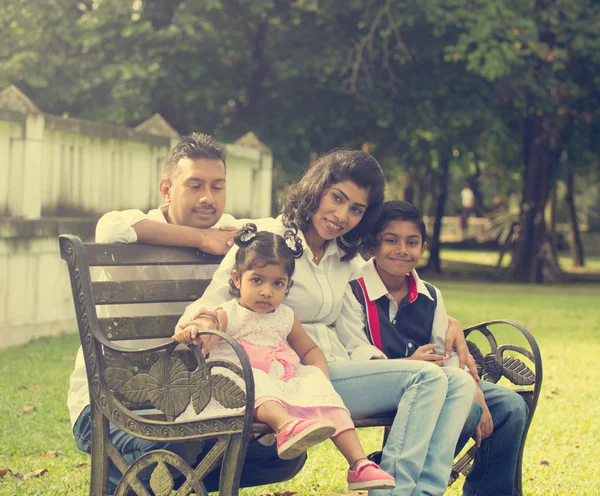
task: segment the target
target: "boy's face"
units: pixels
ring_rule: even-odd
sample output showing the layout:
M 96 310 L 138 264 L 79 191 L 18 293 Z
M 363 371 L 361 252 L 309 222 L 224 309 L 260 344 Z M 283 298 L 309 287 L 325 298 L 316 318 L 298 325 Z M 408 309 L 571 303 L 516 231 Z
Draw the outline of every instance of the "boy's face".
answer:
M 402 277 L 416 267 L 420 259 L 426 248 L 427 244 L 423 242 L 420 231 L 416 224 L 410 221 L 398 220 L 392 220 L 385 224 L 383 228 L 377 237 L 378 243 L 376 247 L 370 250 L 377 262 L 377 269 L 380 274 Z

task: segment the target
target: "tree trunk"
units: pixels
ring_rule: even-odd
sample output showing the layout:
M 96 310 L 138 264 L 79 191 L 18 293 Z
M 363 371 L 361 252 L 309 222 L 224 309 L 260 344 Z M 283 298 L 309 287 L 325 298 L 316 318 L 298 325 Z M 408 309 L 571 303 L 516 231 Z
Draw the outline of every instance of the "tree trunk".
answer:
M 549 198 L 546 207 L 545 216 L 545 220 L 547 224 L 548 228 L 548 232 L 551 244 L 553 247 L 557 247 L 556 217 L 557 201 L 557 195 L 556 188 L 551 188 L 549 194 Z
M 571 253 L 573 261 L 573 265 L 577 267 L 584 267 L 584 251 L 583 244 L 581 239 L 579 225 L 576 208 L 574 202 L 574 187 L 575 179 L 573 171 L 569 166 L 567 172 L 567 186 L 566 201 L 569 207 L 570 241 Z
M 514 279 L 523 282 L 540 283 L 546 281 L 554 282 L 565 279 L 558 263 L 555 250 L 551 243 L 546 227 L 544 212 L 549 193 L 552 168 L 555 163 L 551 157 L 549 133 L 547 118 L 539 115 L 526 118 L 524 136 L 524 164 L 523 190 L 519 226 L 519 234 L 514 251 L 511 270 Z
M 433 270 L 438 273 L 441 273 L 441 261 L 440 256 L 441 244 L 440 240 L 442 224 L 442 219 L 444 214 L 448 188 L 449 177 L 450 153 L 443 153 L 440 159 L 441 174 L 438 179 L 437 198 L 433 234 L 430 239 L 429 247 L 430 255 L 425 270 Z

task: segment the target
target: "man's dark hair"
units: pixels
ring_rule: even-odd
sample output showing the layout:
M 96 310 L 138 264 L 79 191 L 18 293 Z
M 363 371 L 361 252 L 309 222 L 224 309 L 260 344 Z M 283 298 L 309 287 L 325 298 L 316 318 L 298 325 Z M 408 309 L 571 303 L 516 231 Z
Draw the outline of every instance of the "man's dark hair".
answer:
M 378 244 L 380 235 L 388 223 L 395 220 L 405 221 L 414 223 L 419 230 L 422 238 L 422 243 L 426 242 L 427 236 L 426 227 L 420 210 L 412 204 L 406 201 L 395 200 L 384 202 L 380 211 L 381 213 L 378 219 L 371 227 L 369 231 L 369 235 L 366 240 L 366 246 L 370 247 L 374 247 Z
M 210 159 L 221 160 L 226 166 L 226 153 L 225 146 L 217 141 L 209 135 L 195 132 L 185 136 L 169 151 L 164 163 L 164 177 L 171 181 L 176 175 L 178 162 L 183 158 L 196 159 Z
M 336 241 L 338 245 L 345 253 L 341 260 L 345 261 L 351 259 L 358 250 L 358 246 L 363 240 L 369 226 L 379 214 L 379 210 L 384 198 L 385 178 L 382 170 L 376 159 L 367 153 L 362 151 L 341 149 L 330 152 L 313 163 L 299 181 L 289 186 L 281 208 L 284 226 L 298 230 L 304 231 L 308 228 L 312 216 L 317 210 L 324 192 L 327 188 L 336 183 L 348 180 L 360 187 L 368 190 L 368 205 L 362 218 L 358 225 L 343 237 L 338 237 Z

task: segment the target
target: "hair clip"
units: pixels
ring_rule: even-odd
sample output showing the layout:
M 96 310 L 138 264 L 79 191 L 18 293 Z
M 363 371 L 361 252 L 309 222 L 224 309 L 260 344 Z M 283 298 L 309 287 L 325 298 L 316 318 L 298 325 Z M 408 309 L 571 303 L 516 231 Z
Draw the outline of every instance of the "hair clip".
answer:
M 295 239 L 291 237 L 286 237 L 285 240 L 286 245 L 291 251 L 295 253 L 297 250 L 297 243 Z
M 243 243 L 247 243 L 251 241 L 255 236 L 256 238 L 257 233 L 255 232 L 249 231 L 251 232 L 244 232 L 244 233 L 240 235 L 240 238 Z

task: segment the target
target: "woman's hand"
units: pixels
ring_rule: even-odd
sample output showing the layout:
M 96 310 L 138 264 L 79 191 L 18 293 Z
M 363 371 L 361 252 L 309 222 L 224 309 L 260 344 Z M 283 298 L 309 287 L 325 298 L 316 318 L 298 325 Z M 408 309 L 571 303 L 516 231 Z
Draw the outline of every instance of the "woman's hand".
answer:
M 465 364 L 470 372 L 477 381 L 480 380 L 477 370 L 477 367 L 474 359 L 470 353 L 466 342 L 462 328 L 458 320 L 452 317 L 448 316 L 449 323 L 446 335 L 445 348 L 445 356 L 450 357 L 453 347 L 456 351 L 459 359 L 459 368 L 464 369 Z
M 476 401 L 483 409 L 483 410 L 479 424 L 475 427 L 474 438 L 478 448 L 481 444 L 482 440 L 490 436 L 493 432 L 494 426 L 492 417 L 488 407 L 485 401 L 483 391 L 476 385 L 477 390 L 476 393 Z
M 423 345 L 417 348 L 415 351 L 408 359 L 415 360 L 421 360 L 430 362 L 441 366 L 444 362 L 447 357 L 438 355 L 432 352 L 437 346 L 434 342 L 429 344 Z

